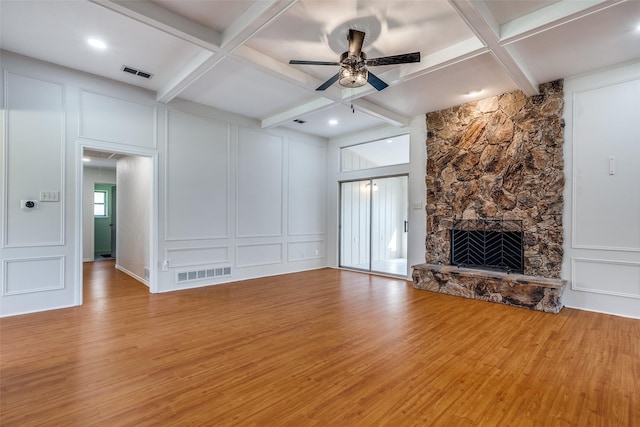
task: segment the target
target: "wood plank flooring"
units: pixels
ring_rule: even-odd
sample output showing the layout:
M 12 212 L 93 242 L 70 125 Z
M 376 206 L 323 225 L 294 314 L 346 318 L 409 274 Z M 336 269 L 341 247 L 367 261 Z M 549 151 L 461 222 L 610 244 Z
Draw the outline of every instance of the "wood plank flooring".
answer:
M 5 426 L 224 426 L 228 425 L 293 426 L 372 426 L 377 425 L 482 426 L 640 426 L 640 321 L 569 309 L 555 315 L 416 290 L 408 282 L 353 272 L 326 269 L 164 294 L 149 295 L 146 287 L 113 268 L 113 260 L 85 264 L 85 304 L 80 307 L 0 319 L 0 425 Z

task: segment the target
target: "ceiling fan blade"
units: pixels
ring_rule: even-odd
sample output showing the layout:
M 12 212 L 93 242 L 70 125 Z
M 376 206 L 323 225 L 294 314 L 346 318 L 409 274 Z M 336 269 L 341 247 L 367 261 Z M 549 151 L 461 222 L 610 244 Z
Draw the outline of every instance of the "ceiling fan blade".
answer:
M 321 91 L 325 90 L 338 80 L 339 76 L 339 73 L 338 73 L 332 77 L 316 89 L 316 91 Z
M 308 65 L 340 65 L 340 63 L 338 62 L 318 61 L 296 60 L 291 60 L 290 59 L 289 64 Z
M 379 91 L 380 91 L 388 87 L 388 84 L 383 81 L 369 71 L 368 74 L 368 81 L 373 87 Z
M 409 53 L 391 56 L 368 59 L 366 61 L 366 66 L 374 66 L 389 65 L 409 63 L 420 62 L 420 52 L 412 52 L 414 53 Z
M 360 57 L 362 46 L 364 41 L 365 33 L 357 30 L 349 29 L 348 39 L 349 45 L 349 55 L 351 56 Z

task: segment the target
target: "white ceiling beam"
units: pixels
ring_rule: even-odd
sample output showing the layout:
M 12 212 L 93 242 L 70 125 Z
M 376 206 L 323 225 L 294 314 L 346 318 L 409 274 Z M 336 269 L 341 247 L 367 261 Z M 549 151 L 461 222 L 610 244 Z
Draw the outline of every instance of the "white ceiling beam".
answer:
M 293 120 L 304 115 L 324 109 L 336 104 L 336 101 L 325 97 L 321 97 L 312 101 L 299 105 L 287 110 L 264 119 L 261 122 L 261 128 L 271 128 Z
M 168 84 L 157 92 L 156 101 L 164 103 L 168 103 L 201 77 L 214 66 L 224 58 L 224 55 L 218 54 L 203 50 L 185 66 L 184 65 L 180 72 L 171 79 Z
M 489 52 L 489 50 L 475 36 L 468 39 L 422 57 L 420 63 L 405 64 L 401 67 L 392 68 L 381 74 L 374 73 L 381 79 L 391 86 L 396 85 L 458 63 Z M 355 89 L 343 88 L 341 91 L 341 99 L 355 99 L 375 93 L 377 91 L 370 85 L 366 85 Z
M 359 99 L 352 102 L 353 107 L 357 110 L 377 118 L 397 127 L 404 127 L 409 125 L 410 119 L 407 118 L 369 101 L 365 99 Z
M 500 36 L 500 29 L 498 25 L 485 2 L 481 0 L 449 0 L 449 2 L 457 12 L 465 21 L 469 27 L 483 43 L 487 46 L 495 60 L 499 63 L 516 84 L 526 95 L 531 96 L 539 93 L 538 84 L 532 76 L 523 62 L 515 55 L 513 50 L 506 49 L 501 45 Z
M 361 98 L 376 92 L 375 88 L 369 85 L 354 89 L 341 87 L 336 84 L 322 93 L 322 97 L 318 103 L 314 101 L 301 104 L 285 111 L 266 118 L 262 120 L 262 127 L 265 128 L 278 126 L 299 117 L 338 103 L 352 103 L 357 109 L 396 126 L 408 126 L 408 119 L 384 108 Z M 397 84 L 457 63 L 487 52 L 487 48 L 474 37 L 473 37 L 423 57 L 420 63 L 402 65 L 406 73 L 401 75 L 398 67 L 376 75 L 386 82 L 392 84 Z M 304 87 L 317 87 L 320 83 L 315 78 L 311 78 L 313 83 Z M 277 61 L 272 60 L 287 68 L 291 68 Z M 261 61 L 259 65 L 267 64 L 267 61 Z M 247 57 L 253 61 L 258 57 Z
M 113 11 L 200 47 L 202 50 L 172 78 L 168 84 L 157 92 L 156 101 L 166 103 L 178 96 L 185 89 L 198 79 L 212 67 L 216 65 L 222 58 L 220 46 L 222 39 L 222 35 L 214 30 L 185 18 L 148 1 L 90 0 L 94 3 Z
M 252 36 L 275 20 L 299 0 L 263 0 L 255 2 L 237 19 L 224 31 L 221 46 L 227 52 L 232 52 L 240 46 L 246 43 Z
M 621 3 L 626 0 L 589 0 L 575 1 L 563 0 L 508 22 L 500 26 L 499 33 L 500 41 L 503 46 L 519 41 L 531 36 L 597 12 Z
M 234 58 L 255 68 L 258 68 L 276 77 L 284 79 L 291 83 L 303 88 L 314 88 L 323 83 L 318 79 L 300 70 L 262 53 L 244 45 L 234 51 Z
M 90 0 L 102 6 L 189 42 L 204 49 L 171 80 L 165 87 L 158 91 L 157 101 L 168 103 L 223 59 L 228 54 L 241 47 L 255 34 L 283 13 L 299 0 L 266 0 L 253 3 L 223 34 L 216 32 L 209 28 L 175 14 L 147 1 L 95 0 Z
M 191 43 L 202 48 L 213 52 L 219 51 L 222 38 L 221 34 L 207 27 L 192 21 L 165 9 L 157 5 L 144 0 L 136 1 L 104 0 L 89 0 L 92 2 L 125 16 L 157 29 Z

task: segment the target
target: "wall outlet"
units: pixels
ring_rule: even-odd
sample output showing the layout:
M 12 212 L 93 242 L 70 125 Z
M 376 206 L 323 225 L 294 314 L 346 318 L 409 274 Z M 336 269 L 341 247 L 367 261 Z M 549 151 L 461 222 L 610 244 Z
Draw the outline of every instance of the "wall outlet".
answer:
M 21 200 L 20 203 L 20 208 L 23 210 L 29 211 L 30 210 L 39 209 L 39 202 L 35 200 Z

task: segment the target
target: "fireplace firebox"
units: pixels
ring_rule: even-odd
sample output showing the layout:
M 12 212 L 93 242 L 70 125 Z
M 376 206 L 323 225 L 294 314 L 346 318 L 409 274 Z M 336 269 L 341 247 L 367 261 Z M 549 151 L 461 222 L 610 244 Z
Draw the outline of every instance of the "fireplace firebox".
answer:
M 476 268 L 524 274 L 524 246 L 523 225 L 521 220 L 512 220 L 481 218 L 479 219 L 454 219 L 451 231 L 451 264 L 460 267 Z

